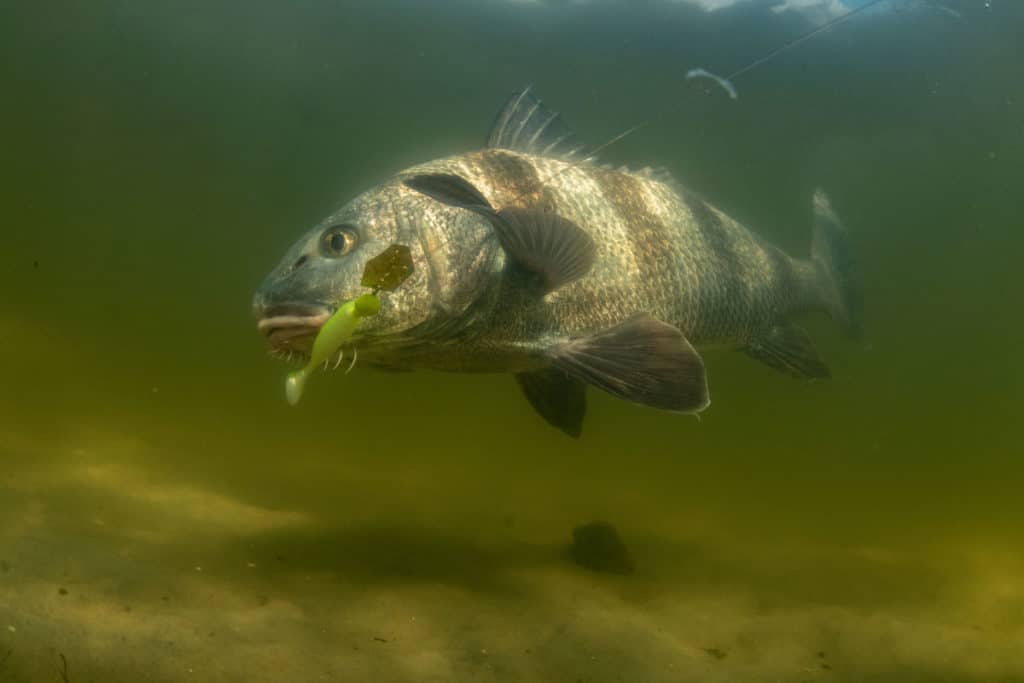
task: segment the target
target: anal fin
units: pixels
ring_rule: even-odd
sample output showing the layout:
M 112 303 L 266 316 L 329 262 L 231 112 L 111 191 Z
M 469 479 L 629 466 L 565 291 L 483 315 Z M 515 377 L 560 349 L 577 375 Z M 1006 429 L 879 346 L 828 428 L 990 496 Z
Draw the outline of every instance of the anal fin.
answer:
M 585 402 L 585 386 L 562 371 L 554 368 L 515 374 L 517 381 L 531 405 L 544 420 L 571 437 L 578 438 L 581 434 L 586 407 Z
M 575 379 L 597 387 L 623 400 L 677 413 L 698 413 L 710 404 L 704 361 L 678 329 L 647 314 L 639 314 L 621 323 L 589 336 L 572 340 L 556 347 L 549 352 L 553 365 Z
M 777 370 L 799 379 L 818 379 L 829 378 L 831 374 L 827 366 L 818 354 L 809 337 L 803 329 L 791 323 L 776 324 L 767 334 L 753 340 L 743 347 L 743 352 Z

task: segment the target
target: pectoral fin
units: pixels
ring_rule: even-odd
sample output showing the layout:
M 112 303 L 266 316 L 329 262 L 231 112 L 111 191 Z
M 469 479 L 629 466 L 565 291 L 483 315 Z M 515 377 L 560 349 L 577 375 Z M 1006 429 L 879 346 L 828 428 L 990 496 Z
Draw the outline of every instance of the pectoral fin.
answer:
M 403 180 L 404 185 L 442 203 L 486 214 L 495 212 L 487 199 L 469 182 L 457 175 L 440 173 L 414 175 Z
M 573 340 L 552 349 L 549 354 L 554 366 L 577 380 L 590 384 L 624 400 L 677 413 L 698 413 L 710 404 L 705 369 L 701 357 L 678 329 L 647 314 L 639 314 L 618 325 L 586 337 Z
M 788 323 L 782 323 L 772 328 L 767 334 L 748 343 L 743 349 L 747 354 L 773 368 L 799 379 L 830 378 L 830 371 L 818 354 L 806 332 L 798 326 Z
M 515 376 L 528 401 L 546 422 L 572 437 L 578 438 L 581 434 L 586 407 L 585 402 L 585 386 L 558 369 L 553 368 L 525 373 L 519 373 Z
M 509 207 L 500 211 L 492 221 L 501 246 L 521 269 L 536 276 L 544 292 L 549 292 L 585 275 L 591 269 L 595 257 L 596 247 L 591 237 L 574 223 L 551 212 L 517 207 Z
M 421 174 L 403 180 L 406 186 L 443 203 L 475 212 L 487 218 L 493 227 L 499 243 L 514 265 L 537 280 L 543 293 L 551 291 L 585 275 L 593 265 L 596 249 L 593 239 L 573 222 L 545 209 L 510 206 L 496 212 L 475 187 L 463 178 L 452 174 Z

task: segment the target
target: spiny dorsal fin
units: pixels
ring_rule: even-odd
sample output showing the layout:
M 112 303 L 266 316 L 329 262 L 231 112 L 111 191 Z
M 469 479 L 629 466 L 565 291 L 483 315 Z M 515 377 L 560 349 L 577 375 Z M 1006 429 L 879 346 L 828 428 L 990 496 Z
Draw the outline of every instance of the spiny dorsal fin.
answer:
M 535 155 L 571 160 L 589 160 L 584 145 L 580 143 L 575 134 L 564 122 L 559 112 L 553 111 L 531 93 L 530 86 L 512 95 L 500 111 L 491 129 L 487 143 L 487 148 L 500 148 Z

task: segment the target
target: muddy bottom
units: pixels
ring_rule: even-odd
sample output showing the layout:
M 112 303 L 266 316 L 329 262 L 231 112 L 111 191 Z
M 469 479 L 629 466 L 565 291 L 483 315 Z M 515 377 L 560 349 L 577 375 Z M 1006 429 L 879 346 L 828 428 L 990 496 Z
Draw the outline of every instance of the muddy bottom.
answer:
M 586 506 L 559 501 L 557 485 L 525 472 L 482 487 L 479 474 L 450 463 L 321 458 L 314 453 L 290 466 L 260 458 L 238 483 L 198 467 L 180 466 L 182 454 L 201 445 L 199 436 L 185 433 L 173 443 L 150 443 L 117 431 L 82 427 L 55 439 L 5 430 L 0 446 L 5 469 L 0 484 L 0 681 L 538 681 L 794 681 L 1021 680 L 1024 676 L 1024 602 L 1020 556 L 999 545 L 893 546 L 801 541 L 798 536 L 770 538 L 663 509 L 660 519 L 641 503 L 622 505 L 614 522 L 630 549 L 636 571 L 626 576 L 590 571 L 573 563 L 568 547 Z M 613 495 L 613 484 L 593 484 L 594 495 Z

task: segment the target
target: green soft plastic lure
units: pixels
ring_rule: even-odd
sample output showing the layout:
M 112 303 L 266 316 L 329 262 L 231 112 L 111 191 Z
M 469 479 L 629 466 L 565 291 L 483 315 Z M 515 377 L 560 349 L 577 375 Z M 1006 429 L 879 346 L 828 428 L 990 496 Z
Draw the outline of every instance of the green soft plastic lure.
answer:
M 286 397 L 289 404 L 295 406 L 301 397 L 305 383 L 310 375 L 336 353 L 340 347 L 351 339 L 359 323 L 365 318 L 374 316 L 380 311 L 381 302 L 377 295 L 380 290 L 393 291 L 413 273 L 411 251 L 408 246 L 395 244 L 367 262 L 361 280 L 361 286 L 372 288 L 373 292 L 346 301 L 322 326 L 315 339 L 309 360 L 303 368 L 288 375 L 285 386 Z
M 305 383 L 314 370 L 330 358 L 345 343 L 351 339 L 356 328 L 363 318 L 378 314 L 380 307 L 380 299 L 374 294 L 364 294 L 343 304 L 323 325 L 316 336 L 308 363 L 300 370 L 290 373 L 286 381 L 286 397 L 290 405 L 297 404 L 303 392 Z

